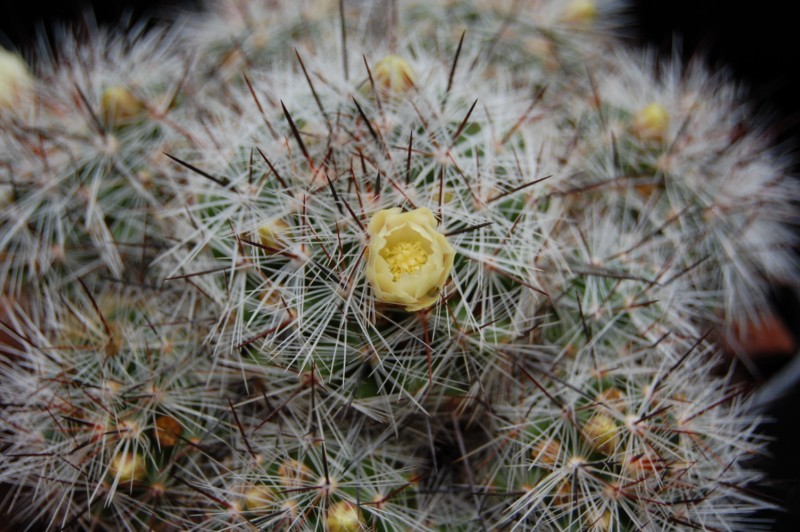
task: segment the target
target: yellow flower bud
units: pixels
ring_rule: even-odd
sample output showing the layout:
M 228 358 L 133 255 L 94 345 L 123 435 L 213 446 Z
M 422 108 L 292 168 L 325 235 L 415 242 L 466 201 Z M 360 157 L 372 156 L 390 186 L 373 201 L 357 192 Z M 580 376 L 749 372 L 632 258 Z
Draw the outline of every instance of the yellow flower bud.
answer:
M 657 103 L 652 103 L 643 108 L 634 116 L 631 124 L 631 128 L 634 134 L 642 140 L 647 141 L 663 142 L 665 139 L 669 130 L 669 115 L 666 109 L 661 105 Z
M 264 509 L 270 505 L 273 502 L 274 498 L 272 491 L 267 486 L 259 485 L 250 487 L 244 494 L 245 507 L 249 510 Z
M 107 125 L 115 127 L 131 123 L 140 118 L 144 111 L 144 107 L 140 101 L 126 88 L 122 86 L 111 86 L 104 91 L 101 98 L 101 109 L 102 115 Z
M 280 219 L 276 219 L 263 224 L 258 229 L 258 236 L 261 244 L 267 247 L 275 249 L 279 249 L 283 246 L 280 241 L 282 233 L 289 229 L 289 224 Z
M 372 218 L 368 226 L 369 242 L 367 259 L 366 276 L 378 301 L 400 305 L 410 312 L 424 309 L 436 303 L 453 267 L 455 252 L 444 236 L 436 228 L 436 220 L 430 209 L 422 208 L 403 213 L 399 207 L 377 212 Z
M 537 465 L 541 464 L 549 466 L 553 466 L 558 460 L 561 450 L 561 444 L 559 440 L 555 439 L 549 439 L 551 440 L 542 441 L 536 444 L 531 450 L 531 456 Z
M 395 94 L 404 93 L 414 86 L 415 81 L 413 71 L 410 64 L 406 60 L 399 56 L 395 55 L 388 55 L 377 63 L 372 70 L 373 79 L 377 87 L 382 90 Z
M 346 501 L 341 501 L 329 507 L 326 521 L 329 532 L 357 532 L 365 529 L 364 519 L 359 508 L 353 503 Z
M 110 475 L 119 479 L 120 482 L 127 482 L 133 480 L 142 480 L 146 475 L 146 465 L 142 456 L 136 453 L 126 451 L 115 456 L 110 466 L 109 471 Z
M 598 413 L 586 422 L 583 428 L 585 434 L 591 445 L 598 451 L 604 454 L 608 455 L 612 454 L 615 450 L 617 442 L 617 427 L 615 421 L 607 415 Z
M 655 472 L 662 472 L 667 466 L 666 460 L 660 458 L 649 452 L 645 452 L 634 456 L 624 463 L 623 467 L 625 472 L 632 477 L 638 479 L 646 476 L 650 476 Z
M 311 471 L 306 465 L 294 459 L 286 459 L 279 467 L 277 472 L 281 483 L 286 487 L 295 488 L 303 488 L 305 484 L 311 480 Z
M 562 19 L 566 22 L 576 24 L 586 24 L 591 22 L 596 18 L 597 12 L 596 4 L 594 0 L 572 0 L 566 7 L 563 13 Z
M 611 387 L 599 393 L 596 398 L 596 402 L 605 404 L 620 412 L 625 412 L 627 408 L 625 394 L 617 388 Z
M 21 95 L 32 87 L 33 80 L 26 64 L 18 55 L 1 48 L 0 49 L 0 109 L 11 108 L 17 103 Z
M 573 490 L 573 486 L 568 480 L 564 480 L 558 487 L 552 495 L 553 503 L 558 506 L 563 506 L 571 504 L 574 498 Z

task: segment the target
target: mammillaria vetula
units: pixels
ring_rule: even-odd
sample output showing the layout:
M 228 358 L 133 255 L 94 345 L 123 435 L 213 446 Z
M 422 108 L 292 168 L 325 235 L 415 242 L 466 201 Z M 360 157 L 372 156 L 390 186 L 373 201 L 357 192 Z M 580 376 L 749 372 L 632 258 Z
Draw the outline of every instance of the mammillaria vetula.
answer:
M 618 530 L 752 527 L 751 512 L 770 505 L 750 489 L 759 476 L 745 461 L 764 449 L 745 393 L 720 369 L 718 335 L 766 307 L 768 283 L 798 278 L 790 250 L 797 189 L 764 138 L 739 126 L 751 116 L 731 88 L 696 67 L 663 66 L 656 77 L 652 56 L 620 50 L 612 34 L 616 1 L 464 2 L 230 1 L 216 3 L 209 15 L 186 15 L 172 28 L 125 36 L 103 33 L 61 44 L 62 60 L 38 65 L 28 81 L 6 83 L 24 103 L 0 109 L 3 179 L 0 280 L 7 309 L 2 328 L 12 339 L 0 364 L 0 480 L 11 487 L 6 503 L 18 521 L 51 528 L 373 530 L 464 529 Z

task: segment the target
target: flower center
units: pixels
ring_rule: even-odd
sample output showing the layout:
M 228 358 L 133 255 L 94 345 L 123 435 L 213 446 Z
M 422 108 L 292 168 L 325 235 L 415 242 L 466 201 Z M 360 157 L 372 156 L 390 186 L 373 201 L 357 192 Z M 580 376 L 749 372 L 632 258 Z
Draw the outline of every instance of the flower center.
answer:
M 380 253 L 382 257 L 386 260 L 393 275 L 393 281 L 397 281 L 402 274 L 414 273 L 427 263 L 428 259 L 428 253 L 419 242 L 415 242 L 401 241 L 392 246 L 385 247 Z

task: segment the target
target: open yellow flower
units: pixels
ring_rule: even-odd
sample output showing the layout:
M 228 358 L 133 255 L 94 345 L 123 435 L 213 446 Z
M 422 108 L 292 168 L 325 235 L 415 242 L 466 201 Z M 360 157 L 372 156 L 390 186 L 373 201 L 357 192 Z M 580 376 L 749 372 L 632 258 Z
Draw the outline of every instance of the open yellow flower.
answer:
M 366 276 L 371 285 L 376 298 L 382 302 L 401 305 L 408 311 L 422 310 L 436 303 L 453 267 L 455 252 L 444 236 L 436 228 L 436 219 L 429 209 L 421 208 L 405 213 L 399 207 L 376 212 L 368 226 L 369 240 Z

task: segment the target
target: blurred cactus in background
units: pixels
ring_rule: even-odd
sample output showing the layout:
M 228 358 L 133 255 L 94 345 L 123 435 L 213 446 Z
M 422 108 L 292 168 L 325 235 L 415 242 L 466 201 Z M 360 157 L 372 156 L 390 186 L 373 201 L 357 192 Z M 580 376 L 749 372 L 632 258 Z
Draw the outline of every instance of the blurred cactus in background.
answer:
M 329 2 L 228 0 L 210 5 L 208 14 L 179 16 L 171 28 L 61 40 L 58 61 L 41 58 L 29 72 L 18 56 L 0 53 L 0 280 L 3 308 L 0 371 L 0 481 L 9 487 L 3 506 L 19 526 L 108 530 L 578 530 L 755 529 L 766 525 L 752 514 L 773 504 L 757 493 L 758 474 L 747 462 L 765 450 L 745 388 L 734 382 L 721 345 L 735 346 L 738 330 L 769 312 L 768 290 L 775 283 L 796 285 L 798 272 L 792 249 L 800 192 L 733 85 L 695 65 L 661 64 L 650 54 L 624 49 L 613 37 L 622 5 L 612 0 Z

